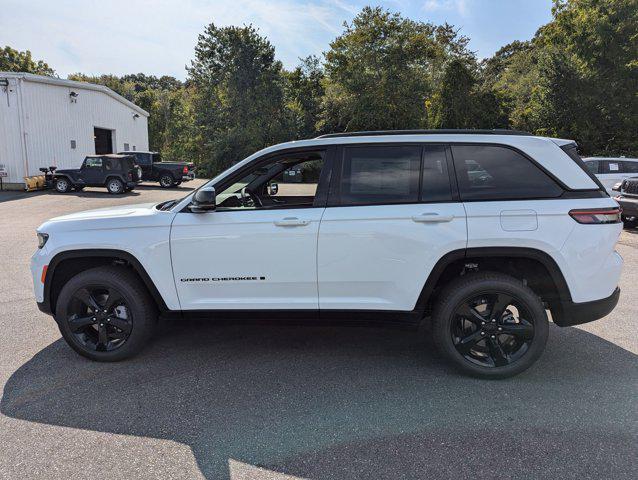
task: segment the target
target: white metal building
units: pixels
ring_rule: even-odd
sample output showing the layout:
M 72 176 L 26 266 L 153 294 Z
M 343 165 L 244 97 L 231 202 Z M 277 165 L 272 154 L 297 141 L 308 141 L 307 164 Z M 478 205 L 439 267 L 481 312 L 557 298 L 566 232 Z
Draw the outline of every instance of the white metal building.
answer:
M 0 174 L 3 178 L 5 188 L 24 188 L 24 177 L 41 174 L 39 168 L 53 165 L 59 168 L 78 168 L 86 155 L 110 153 L 132 150 L 148 151 L 148 113 L 136 105 L 104 86 L 24 73 L 0 72 Z

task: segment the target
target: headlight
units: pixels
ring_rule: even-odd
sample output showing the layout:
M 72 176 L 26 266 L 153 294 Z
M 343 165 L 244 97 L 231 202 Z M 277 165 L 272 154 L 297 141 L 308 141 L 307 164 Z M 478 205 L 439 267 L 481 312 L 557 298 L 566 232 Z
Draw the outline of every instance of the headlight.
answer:
M 37 232 L 38 244 L 38 248 L 41 249 L 45 246 L 46 242 L 48 241 L 49 235 L 45 233 Z

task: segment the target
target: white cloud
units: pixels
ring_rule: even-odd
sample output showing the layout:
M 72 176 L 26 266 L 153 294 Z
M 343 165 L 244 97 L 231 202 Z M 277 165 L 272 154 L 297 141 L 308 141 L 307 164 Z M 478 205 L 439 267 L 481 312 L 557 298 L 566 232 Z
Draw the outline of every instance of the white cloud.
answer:
M 342 22 L 357 12 L 359 8 L 343 0 L 234 0 L 230 1 L 210 0 L 131 0 L 91 1 L 2 0 L 4 13 L 0 18 L 0 45 L 8 45 L 21 50 L 30 49 L 35 57 L 44 59 L 62 76 L 79 71 L 87 74 L 144 72 L 154 74 L 171 74 L 183 79 L 186 75 L 184 67 L 192 58 L 197 37 L 211 21 L 219 26 L 252 24 L 275 45 L 277 57 L 288 67 L 296 66 L 298 57 L 321 53 L 332 39 L 342 31 Z
M 422 7 L 426 11 L 449 11 L 451 10 L 456 12 L 460 15 L 465 17 L 468 13 L 468 0 L 426 0 Z

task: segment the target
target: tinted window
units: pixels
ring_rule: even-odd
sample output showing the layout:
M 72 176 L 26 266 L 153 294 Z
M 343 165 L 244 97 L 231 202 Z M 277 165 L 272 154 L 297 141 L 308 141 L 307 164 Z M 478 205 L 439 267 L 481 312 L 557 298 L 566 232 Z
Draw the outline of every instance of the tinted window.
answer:
M 136 153 L 135 155 L 136 159 L 139 164 L 148 165 L 151 163 L 151 154 L 143 153 Z
M 562 190 L 552 179 L 529 160 L 517 152 L 509 148 L 496 146 L 468 145 L 453 145 L 452 150 L 462 200 L 520 199 L 531 198 L 556 197 L 562 194 Z
M 102 167 L 102 158 L 100 157 L 90 157 L 85 159 L 85 167 L 88 168 L 94 168 L 101 169 Z
M 599 171 L 599 161 L 586 161 L 585 164 L 590 173 L 597 174 Z
M 622 164 L 622 169 L 624 173 L 629 173 L 633 174 L 634 173 L 638 173 L 638 162 L 634 161 L 623 161 Z
M 342 204 L 376 204 L 417 202 L 419 193 L 419 174 L 421 158 L 421 146 L 367 146 L 345 148 L 344 152 L 340 195 Z
M 422 192 L 421 197 L 422 201 L 427 202 L 433 202 L 450 201 L 452 197 L 445 150 L 445 146 L 425 146 L 423 152 Z

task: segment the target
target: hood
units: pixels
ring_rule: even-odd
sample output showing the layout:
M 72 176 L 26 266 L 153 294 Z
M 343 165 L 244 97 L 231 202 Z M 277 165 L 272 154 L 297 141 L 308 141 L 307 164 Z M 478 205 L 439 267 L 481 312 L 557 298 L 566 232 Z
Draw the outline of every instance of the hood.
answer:
M 157 203 L 143 203 L 145 204 L 127 205 L 104 208 L 78 212 L 53 218 L 42 224 L 37 230 L 45 232 L 59 229 L 70 230 L 84 230 L 110 228 L 120 228 L 141 226 L 145 224 L 147 219 L 159 212 L 154 208 Z

